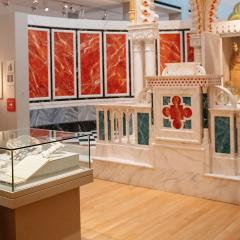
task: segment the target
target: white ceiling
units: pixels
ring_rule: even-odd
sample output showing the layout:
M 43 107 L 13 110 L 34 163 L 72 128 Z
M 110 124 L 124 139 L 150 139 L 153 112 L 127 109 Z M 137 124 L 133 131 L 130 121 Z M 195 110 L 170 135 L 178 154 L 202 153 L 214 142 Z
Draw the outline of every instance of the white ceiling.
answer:
M 13 11 L 19 11 L 28 13 L 32 14 L 52 16 L 60 17 L 62 16 L 63 6 L 66 2 L 69 6 L 71 5 L 75 10 L 80 12 L 80 17 L 81 18 L 98 19 L 102 19 L 105 11 L 107 11 L 109 20 L 128 20 L 128 14 L 126 14 L 129 10 L 125 8 L 129 6 L 128 5 L 129 0 L 38 0 L 39 4 L 37 10 L 33 11 L 31 8 L 33 0 L 9 0 L 9 5 L 8 7 L 5 7 L 4 4 L 0 4 L 0 8 L 0 14 Z M 157 5 L 156 9 L 159 15 L 162 19 L 168 18 L 168 14 L 176 13 L 179 12 L 175 9 L 173 9 L 166 7 Z M 45 12 L 44 9 L 46 6 L 49 7 L 49 12 Z M 8 0 L 0 0 L 1 3 L 7 2 Z M 84 15 L 81 15 L 83 8 L 84 10 Z M 124 9 L 123 5 L 124 3 L 127 4 Z
M 92 8 L 98 8 L 96 7 L 102 8 L 116 6 L 121 4 L 124 2 L 128 2 L 128 0 L 97 0 L 99 1 L 93 0 L 38 0 L 40 4 L 39 3 L 39 7 L 44 6 L 44 4 L 48 4 L 49 6 L 56 7 L 62 6 L 65 3 L 67 3 L 78 6 L 80 5 Z M 12 5 L 27 6 L 31 6 L 33 0 L 9 0 L 10 4 Z M 6 0 L 0 0 L 3 3 L 8 1 Z

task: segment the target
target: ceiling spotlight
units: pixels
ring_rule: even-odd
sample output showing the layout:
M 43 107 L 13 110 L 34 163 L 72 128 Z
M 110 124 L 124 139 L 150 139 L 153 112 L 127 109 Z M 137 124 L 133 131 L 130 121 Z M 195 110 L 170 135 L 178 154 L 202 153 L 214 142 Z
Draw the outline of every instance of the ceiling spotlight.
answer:
M 104 14 L 102 18 L 102 20 L 107 20 L 108 16 L 108 11 L 106 10 L 105 9 Z
M 70 9 L 71 13 L 75 13 L 76 11 L 76 9 L 72 6 L 70 6 L 69 11 Z
M 48 4 L 48 0 L 44 0 L 43 3 L 45 13 L 46 12 L 50 11 L 49 10 Z
M 63 8 L 68 9 L 68 4 L 66 3 L 64 3 Z

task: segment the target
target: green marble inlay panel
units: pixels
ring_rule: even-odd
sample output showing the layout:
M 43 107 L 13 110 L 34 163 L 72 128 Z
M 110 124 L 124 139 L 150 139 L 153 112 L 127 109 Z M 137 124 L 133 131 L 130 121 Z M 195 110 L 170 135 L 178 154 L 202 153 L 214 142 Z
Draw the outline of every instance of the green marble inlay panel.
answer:
M 203 113 L 202 111 L 203 121 L 203 126 L 204 128 L 208 128 L 209 110 L 208 112 L 208 94 L 204 93 L 202 96 L 202 105 Z
M 230 154 L 231 150 L 230 138 L 230 118 L 228 117 L 215 117 L 215 152 L 217 153 L 221 153 Z
M 107 118 L 108 122 L 107 120 L 108 124 L 108 139 L 110 142 L 111 138 L 111 124 L 110 111 L 107 112 L 107 116 L 108 120 Z
M 183 129 L 192 129 L 192 120 L 186 120 L 184 123 Z
M 164 105 L 169 105 L 171 101 L 171 97 L 169 96 L 163 96 L 163 105 L 166 106 Z
M 191 97 L 184 97 L 182 98 L 183 100 L 183 104 L 184 102 L 185 106 L 191 106 L 192 104 L 192 102 Z
M 139 113 L 137 114 L 138 126 L 138 144 L 143 145 L 149 145 L 149 114 L 147 113 Z
M 166 128 L 171 128 L 171 121 L 168 119 L 163 119 L 163 126 Z
M 127 114 L 123 113 L 123 136 L 126 136 L 126 115 Z
M 104 111 L 99 111 L 99 140 L 105 140 L 105 136 L 104 121 Z

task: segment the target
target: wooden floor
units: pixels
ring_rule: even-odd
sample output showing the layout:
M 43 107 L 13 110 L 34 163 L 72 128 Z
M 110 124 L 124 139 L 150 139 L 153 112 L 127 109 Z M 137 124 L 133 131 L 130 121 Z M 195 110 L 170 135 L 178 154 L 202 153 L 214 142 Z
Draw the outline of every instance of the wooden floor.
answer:
M 240 240 L 240 206 L 233 205 L 196 198 L 137 187 L 99 180 L 95 180 L 95 182 L 81 188 L 81 202 L 82 240 L 176 240 Z

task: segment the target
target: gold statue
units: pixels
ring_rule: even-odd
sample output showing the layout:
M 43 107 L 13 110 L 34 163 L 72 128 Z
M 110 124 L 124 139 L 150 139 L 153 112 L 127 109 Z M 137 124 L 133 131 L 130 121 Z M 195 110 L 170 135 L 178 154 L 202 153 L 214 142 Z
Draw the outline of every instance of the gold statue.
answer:
M 240 20 L 240 3 L 237 3 L 234 8 L 233 13 L 229 16 L 228 20 Z
M 230 70 L 230 81 L 228 82 L 226 82 L 225 86 L 229 88 L 233 93 L 234 94 L 240 95 L 240 50 L 239 46 L 240 46 L 239 42 L 235 41 L 234 41 L 233 45 L 231 61 Z

